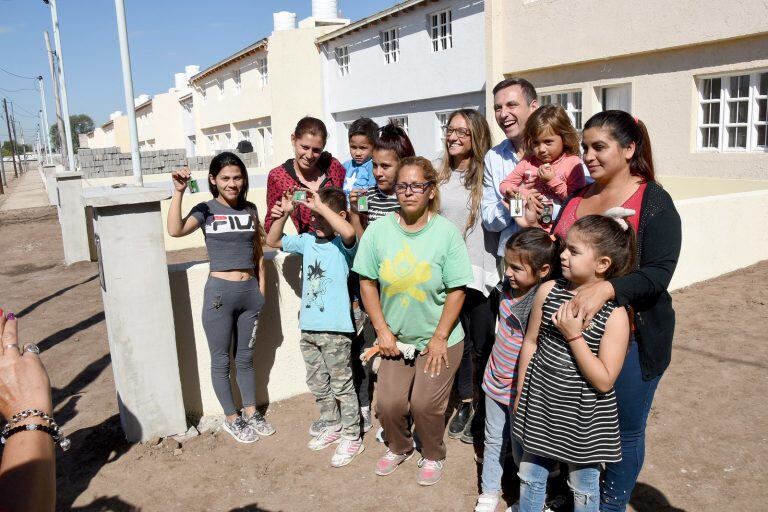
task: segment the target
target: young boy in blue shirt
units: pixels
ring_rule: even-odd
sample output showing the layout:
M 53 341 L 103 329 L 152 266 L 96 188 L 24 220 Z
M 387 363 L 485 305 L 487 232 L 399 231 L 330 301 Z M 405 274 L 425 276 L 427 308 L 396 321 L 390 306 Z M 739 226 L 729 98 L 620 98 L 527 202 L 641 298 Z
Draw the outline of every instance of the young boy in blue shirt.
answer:
M 273 221 L 266 241 L 269 246 L 291 253 L 303 254 L 303 274 L 300 322 L 301 334 L 300 346 L 307 370 L 307 383 L 320 410 L 320 418 L 311 425 L 310 434 L 314 436 L 307 446 L 313 450 L 321 450 L 332 444 L 340 443 L 331 459 L 332 467 L 340 467 L 348 464 L 364 450 L 360 433 L 360 410 L 353 382 L 351 363 L 351 336 L 354 332 L 347 281 L 357 247 L 357 238 L 353 227 L 347 220 L 346 197 L 341 189 L 330 187 L 314 192 L 305 190 L 306 198 L 301 202 L 312 211 L 311 222 L 315 232 L 296 235 L 283 235 L 284 226 L 294 208 L 293 191 L 287 191 L 273 210 Z
M 379 127 L 372 119 L 361 117 L 353 122 L 350 127 L 348 133 L 349 150 L 352 158 L 343 164 L 346 173 L 343 190 L 348 200 L 351 190 L 356 189 L 367 189 L 375 185 L 376 181 L 373 175 L 373 169 L 372 154 Z

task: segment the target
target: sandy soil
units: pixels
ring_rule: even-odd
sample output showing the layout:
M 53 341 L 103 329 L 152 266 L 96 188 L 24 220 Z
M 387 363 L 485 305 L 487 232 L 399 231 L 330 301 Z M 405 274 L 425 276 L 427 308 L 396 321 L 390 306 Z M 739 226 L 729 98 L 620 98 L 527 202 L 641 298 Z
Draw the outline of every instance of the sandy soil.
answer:
M 55 415 L 73 440 L 73 448 L 58 458 L 58 510 L 95 511 L 277 511 L 472 510 L 477 491 L 477 469 L 472 460 L 472 447 L 450 440 L 444 481 L 432 488 L 420 488 L 415 482 L 415 458 L 388 478 L 375 477 L 372 467 L 383 448 L 370 436 L 365 440 L 366 450 L 351 466 L 335 470 L 328 466 L 331 451 L 312 452 L 305 448 L 307 424 L 317 415 L 309 394 L 269 406 L 268 416 L 279 432 L 252 445 L 239 445 L 225 433 L 207 433 L 181 443 L 173 441 L 132 445 L 125 442 L 120 430 L 96 263 L 80 263 L 65 268 L 55 209 L 41 208 L 0 214 L 0 306 L 20 316 L 23 340 L 38 342 L 54 388 Z M 662 380 L 649 421 L 647 460 L 631 505 L 634 511 L 680 511 L 763 510 L 766 494 L 760 463 L 768 458 L 768 408 L 765 401 L 768 358 L 768 261 L 674 294 L 678 323 L 672 365 Z M 201 251 L 169 255 L 170 262 L 198 258 Z M 516 481 L 509 470 L 508 497 L 514 500 Z

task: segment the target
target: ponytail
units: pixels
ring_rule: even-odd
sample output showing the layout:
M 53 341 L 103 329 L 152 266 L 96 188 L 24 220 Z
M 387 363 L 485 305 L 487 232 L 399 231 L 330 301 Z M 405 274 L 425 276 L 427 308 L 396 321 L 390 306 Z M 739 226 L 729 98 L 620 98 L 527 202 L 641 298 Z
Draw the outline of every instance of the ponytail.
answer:
M 626 148 L 635 143 L 635 151 L 629 163 L 631 175 L 640 177 L 645 182 L 655 182 L 655 173 L 653 161 L 651 143 L 646 126 L 642 121 L 626 112 L 618 110 L 607 110 L 594 115 L 584 124 L 584 131 L 591 128 L 605 128 L 609 130 L 610 134 L 622 147 Z

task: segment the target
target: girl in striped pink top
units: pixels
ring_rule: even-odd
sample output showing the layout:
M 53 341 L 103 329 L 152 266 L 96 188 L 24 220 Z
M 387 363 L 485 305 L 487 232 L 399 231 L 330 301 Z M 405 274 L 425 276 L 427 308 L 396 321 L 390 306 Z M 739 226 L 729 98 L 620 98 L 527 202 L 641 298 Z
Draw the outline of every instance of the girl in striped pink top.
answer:
M 504 461 L 510 440 L 515 463 L 519 464 L 523 449 L 510 437 L 511 419 L 511 405 L 514 401 L 517 385 L 518 360 L 534 296 L 540 283 L 559 275 L 559 245 L 544 231 L 538 228 L 525 228 L 511 236 L 505 246 L 505 279 L 501 285 L 496 338 L 483 378 L 482 387 L 485 393 L 485 443 L 482 476 L 482 492 L 477 501 L 476 512 L 494 512 L 500 498 Z

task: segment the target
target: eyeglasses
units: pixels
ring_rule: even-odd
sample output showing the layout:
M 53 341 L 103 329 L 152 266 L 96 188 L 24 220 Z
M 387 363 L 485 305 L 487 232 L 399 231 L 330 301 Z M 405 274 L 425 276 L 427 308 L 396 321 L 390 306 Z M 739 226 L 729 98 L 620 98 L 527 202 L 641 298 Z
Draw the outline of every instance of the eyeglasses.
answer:
M 405 194 L 409 188 L 413 194 L 423 194 L 434 184 L 431 182 L 416 182 L 412 183 L 396 183 L 394 187 L 396 194 Z
M 442 128 L 446 136 L 446 137 L 450 136 L 455 133 L 459 138 L 464 138 L 470 135 L 470 130 L 463 128 L 451 128 L 447 126 Z

